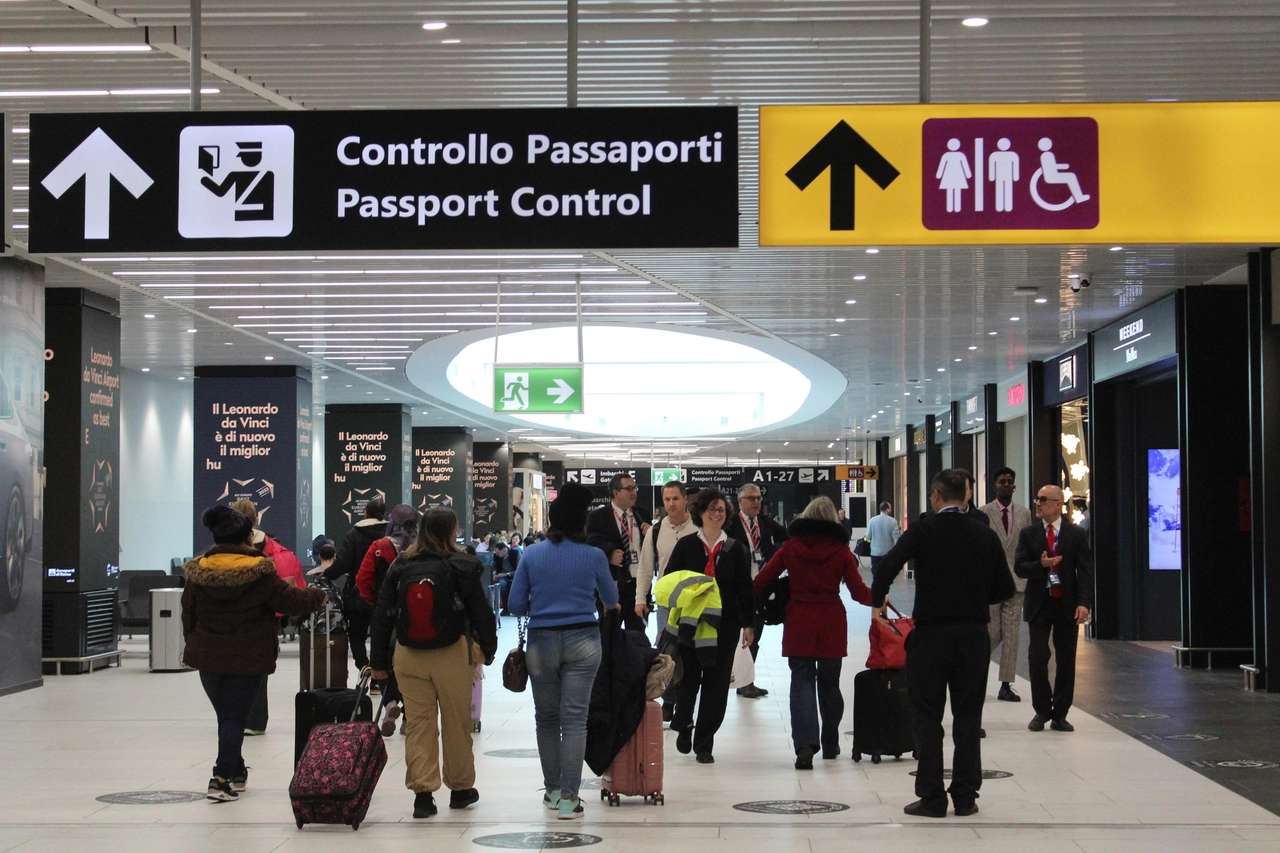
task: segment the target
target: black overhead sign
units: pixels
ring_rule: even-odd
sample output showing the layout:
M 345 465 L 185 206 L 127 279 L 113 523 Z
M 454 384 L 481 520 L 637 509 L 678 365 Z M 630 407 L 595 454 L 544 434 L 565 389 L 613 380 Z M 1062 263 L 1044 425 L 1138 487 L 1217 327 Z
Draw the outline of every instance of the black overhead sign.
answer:
M 31 116 L 31 187 L 29 243 L 32 252 L 447 249 L 681 248 L 738 247 L 738 170 L 737 109 L 732 107 L 501 110 L 63 114 Z

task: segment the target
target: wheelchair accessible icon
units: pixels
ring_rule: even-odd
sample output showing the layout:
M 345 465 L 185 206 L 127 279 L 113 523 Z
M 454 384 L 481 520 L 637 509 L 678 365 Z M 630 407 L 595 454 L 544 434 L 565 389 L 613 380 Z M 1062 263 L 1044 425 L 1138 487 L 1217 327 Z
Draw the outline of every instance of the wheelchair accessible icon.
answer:
M 1074 204 L 1087 202 L 1092 197 L 1082 191 L 1078 177 L 1070 171 L 1070 164 L 1058 162 L 1052 150 L 1053 142 L 1049 137 L 1042 137 L 1037 144 L 1041 152 L 1040 159 L 1041 166 L 1034 173 L 1031 180 L 1029 190 L 1033 200 L 1042 209 L 1055 212 L 1064 210 Z M 1071 195 L 1062 202 L 1054 203 L 1045 201 L 1038 191 L 1038 185 L 1042 178 L 1046 184 L 1067 186 Z

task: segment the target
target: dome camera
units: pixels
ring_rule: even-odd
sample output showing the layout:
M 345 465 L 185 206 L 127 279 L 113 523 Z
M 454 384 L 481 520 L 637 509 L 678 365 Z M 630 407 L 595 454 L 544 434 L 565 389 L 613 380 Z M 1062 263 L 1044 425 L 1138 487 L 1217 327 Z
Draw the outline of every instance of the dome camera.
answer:
M 1082 287 L 1087 288 L 1091 286 L 1091 280 L 1085 278 L 1080 279 L 1080 283 Z
M 1082 285 L 1080 279 L 1072 279 L 1070 282 L 1070 288 L 1073 293 L 1077 293 L 1081 291 Z

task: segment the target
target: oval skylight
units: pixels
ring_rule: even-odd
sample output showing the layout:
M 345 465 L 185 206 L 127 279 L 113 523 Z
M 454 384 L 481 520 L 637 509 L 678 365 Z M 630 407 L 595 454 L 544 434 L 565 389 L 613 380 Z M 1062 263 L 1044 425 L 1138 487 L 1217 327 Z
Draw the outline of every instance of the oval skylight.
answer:
M 407 361 L 406 372 L 413 384 L 449 403 L 499 421 L 536 425 L 561 432 L 597 435 L 670 438 L 738 433 L 802 422 L 822 413 L 843 393 L 846 383 L 842 374 L 808 352 L 784 342 L 731 333 L 638 326 L 588 325 L 583 327 L 584 413 L 575 415 L 499 414 L 493 412 L 493 366 L 496 353 L 492 329 L 447 336 L 425 344 Z M 540 326 L 502 332 L 498 345 L 498 364 L 547 365 L 577 363 L 577 334 L 574 326 Z

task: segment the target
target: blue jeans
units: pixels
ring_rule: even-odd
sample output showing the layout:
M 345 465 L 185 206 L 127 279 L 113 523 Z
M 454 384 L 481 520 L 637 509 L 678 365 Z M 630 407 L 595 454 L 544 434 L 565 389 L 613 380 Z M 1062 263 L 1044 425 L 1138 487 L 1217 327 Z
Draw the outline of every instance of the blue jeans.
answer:
M 792 657 L 788 661 L 791 670 L 790 707 L 794 747 L 798 750 L 805 745 L 820 747 L 825 753 L 833 753 L 839 748 L 840 726 L 844 710 L 844 703 L 840 688 L 841 658 L 824 658 Z M 821 734 L 819 730 L 819 716 L 821 716 Z
M 265 676 L 229 675 L 200 671 L 201 683 L 214 708 L 218 724 L 218 751 L 217 760 L 213 768 L 213 775 L 227 779 L 243 774 L 245 767 L 242 755 L 244 732 L 251 709 L 260 690 L 265 689 Z
M 537 740 L 546 791 L 560 789 L 562 798 L 577 799 L 585 754 L 588 712 L 593 683 L 602 658 L 600 633 L 597 627 L 570 630 L 530 629 L 528 633 L 527 663 L 535 706 Z

